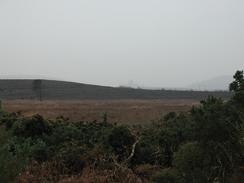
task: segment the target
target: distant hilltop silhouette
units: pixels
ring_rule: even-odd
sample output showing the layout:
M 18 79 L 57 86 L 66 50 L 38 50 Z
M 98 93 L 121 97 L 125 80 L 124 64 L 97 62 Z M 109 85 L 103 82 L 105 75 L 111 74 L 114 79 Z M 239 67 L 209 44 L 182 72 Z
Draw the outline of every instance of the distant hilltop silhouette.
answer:
M 229 84 L 233 81 L 233 77 L 228 75 L 224 76 L 221 76 L 217 77 L 207 80 L 199 82 L 194 83 L 191 85 L 186 87 L 186 88 L 194 90 L 198 90 L 202 91 L 206 90 L 211 91 L 222 90 L 226 90 L 226 92 L 229 88 Z
M 225 91 L 215 91 L 211 92 L 205 91 L 169 90 L 163 89 L 157 90 L 153 90 L 137 88 L 138 89 L 123 87 L 113 87 L 85 84 L 72 82 L 51 80 L 41 80 L 39 88 L 41 92 L 43 100 L 70 100 L 97 99 L 101 100 L 120 99 L 184 99 L 193 99 L 200 100 L 205 98 L 210 95 L 226 99 L 230 97 L 232 93 Z M 34 86 L 35 80 L 31 79 L 0 79 L 0 99 L 38 99 L 37 91 Z

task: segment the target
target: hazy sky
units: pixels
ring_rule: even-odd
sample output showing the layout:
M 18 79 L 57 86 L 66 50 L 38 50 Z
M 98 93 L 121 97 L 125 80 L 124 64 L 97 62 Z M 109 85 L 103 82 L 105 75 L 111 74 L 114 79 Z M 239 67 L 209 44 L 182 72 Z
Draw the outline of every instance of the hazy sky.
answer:
M 238 0 L 0 0 L 0 75 L 35 75 L 94 84 L 118 86 L 132 80 L 136 83 L 143 86 L 176 87 L 183 87 L 195 82 L 222 75 L 231 75 L 238 69 L 243 69 L 244 61 L 244 0 Z

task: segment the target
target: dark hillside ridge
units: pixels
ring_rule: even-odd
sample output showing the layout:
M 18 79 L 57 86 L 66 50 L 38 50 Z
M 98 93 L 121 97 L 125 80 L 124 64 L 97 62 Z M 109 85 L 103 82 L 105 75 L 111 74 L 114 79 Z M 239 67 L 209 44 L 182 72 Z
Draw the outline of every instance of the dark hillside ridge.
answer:
M 212 91 L 214 92 L 206 91 L 189 91 L 167 90 L 156 90 L 138 89 L 115 87 L 109 87 L 93 85 L 70 82 L 50 80 L 41 80 L 42 82 L 41 89 L 42 87 L 42 94 L 43 100 L 79 100 L 92 99 L 96 100 L 123 99 L 195 99 L 200 100 L 205 98 L 210 95 L 221 98 L 226 99 L 230 98 L 231 93 L 226 91 Z M 0 81 L 0 99 L 38 99 L 39 94 L 33 88 L 33 80 L 27 80 L 5 79 Z

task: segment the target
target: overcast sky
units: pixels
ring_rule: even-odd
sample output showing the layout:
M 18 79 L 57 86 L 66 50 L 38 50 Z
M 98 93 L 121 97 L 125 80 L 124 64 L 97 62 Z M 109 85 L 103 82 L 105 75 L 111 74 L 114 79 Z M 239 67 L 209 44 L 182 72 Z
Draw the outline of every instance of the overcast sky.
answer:
M 40 76 L 87 83 L 116 86 L 133 81 L 139 85 L 144 86 L 171 87 L 183 87 L 195 82 L 223 75 L 231 75 L 238 69 L 243 69 L 244 61 L 244 0 L 239 0 L 0 0 L 0 75 L 23 75 Z

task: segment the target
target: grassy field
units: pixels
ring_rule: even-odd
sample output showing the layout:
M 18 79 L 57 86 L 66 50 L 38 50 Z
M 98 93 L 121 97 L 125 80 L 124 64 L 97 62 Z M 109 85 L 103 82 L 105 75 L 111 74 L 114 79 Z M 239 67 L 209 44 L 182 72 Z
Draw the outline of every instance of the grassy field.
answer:
M 4 110 L 11 112 L 20 112 L 26 116 L 31 116 L 34 114 L 40 114 L 47 118 L 52 119 L 62 115 L 64 117 L 68 118 L 73 121 L 95 121 L 93 120 L 101 121 L 103 118 L 103 114 L 107 112 L 108 120 L 109 122 L 124 123 L 131 123 L 135 124 L 140 123 L 147 123 L 153 120 L 157 120 L 164 114 L 171 111 L 181 112 L 182 111 L 186 111 L 190 109 L 193 104 L 198 104 L 198 101 L 188 99 L 190 100 L 90 100 L 68 101 L 45 101 L 41 102 L 33 100 L 7 100 L 3 101 Z

